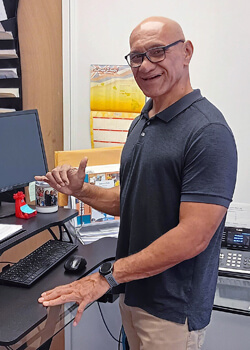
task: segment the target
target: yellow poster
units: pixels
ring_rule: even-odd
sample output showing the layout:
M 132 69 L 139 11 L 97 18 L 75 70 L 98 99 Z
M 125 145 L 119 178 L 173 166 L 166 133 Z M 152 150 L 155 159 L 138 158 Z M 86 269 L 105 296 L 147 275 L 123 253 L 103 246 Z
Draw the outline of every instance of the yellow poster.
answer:
M 139 113 L 144 105 L 145 101 L 145 96 L 139 88 L 134 80 L 132 72 L 129 66 L 125 65 L 91 65 L 91 80 L 90 103 L 90 107 L 91 111 L 127 112 Z

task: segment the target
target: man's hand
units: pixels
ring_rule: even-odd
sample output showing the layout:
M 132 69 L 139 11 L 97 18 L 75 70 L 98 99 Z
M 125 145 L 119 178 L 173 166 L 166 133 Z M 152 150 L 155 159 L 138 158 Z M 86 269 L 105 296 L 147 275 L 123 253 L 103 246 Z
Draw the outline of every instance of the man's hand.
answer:
M 78 192 L 82 189 L 84 183 L 85 175 L 85 171 L 88 159 L 86 157 L 81 160 L 80 164 L 78 169 L 74 168 L 69 165 L 65 165 L 59 166 L 54 169 L 46 174 L 46 176 L 35 176 L 35 180 L 47 182 L 50 186 L 54 188 L 60 192 L 67 195 L 72 195 Z
M 40 298 L 37 300 L 45 306 L 52 306 L 64 304 L 68 302 L 75 302 L 79 304 L 77 312 L 73 325 L 76 326 L 80 320 L 84 310 L 88 304 L 98 299 L 108 291 L 110 287 L 107 281 L 98 272 L 66 285 L 60 286 L 46 292 L 42 293 Z

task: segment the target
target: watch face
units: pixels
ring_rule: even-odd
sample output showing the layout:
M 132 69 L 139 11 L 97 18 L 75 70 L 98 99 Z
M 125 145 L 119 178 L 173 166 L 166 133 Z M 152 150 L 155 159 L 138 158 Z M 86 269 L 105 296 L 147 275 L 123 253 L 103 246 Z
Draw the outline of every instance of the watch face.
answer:
M 105 262 L 105 263 L 101 265 L 100 269 L 100 273 L 104 275 L 108 274 L 108 273 L 112 272 L 112 263 L 110 262 Z

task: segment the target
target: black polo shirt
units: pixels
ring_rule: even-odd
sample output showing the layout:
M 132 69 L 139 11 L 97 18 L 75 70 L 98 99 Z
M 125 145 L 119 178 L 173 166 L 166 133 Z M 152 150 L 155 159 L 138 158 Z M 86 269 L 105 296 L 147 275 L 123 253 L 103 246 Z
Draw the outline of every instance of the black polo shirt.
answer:
M 232 133 L 220 111 L 201 95 L 199 90 L 195 90 L 149 120 L 148 112 L 152 107 L 152 100 L 147 102 L 140 116 L 135 119 L 130 128 L 127 140 L 122 153 L 120 174 L 121 192 L 120 204 L 121 208 L 120 227 L 117 250 L 117 259 L 136 253 L 140 251 L 169 230 L 178 225 L 179 219 L 179 210 L 181 201 L 211 203 L 228 207 L 232 198 L 236 179 L 237 157 L 235 142 Z M 137 306 L 158 317 L 175 322 L 184 324 L 187 317 L 190 330 L 201 329 L 209 323 L 216 286 L 221 236 L 224 224 L 224 219 L 206 250 L 194 258 L 185 261 L 153 277 L 130 282 L 117 288 L 125 293 L 125 304 L 132 306 Z

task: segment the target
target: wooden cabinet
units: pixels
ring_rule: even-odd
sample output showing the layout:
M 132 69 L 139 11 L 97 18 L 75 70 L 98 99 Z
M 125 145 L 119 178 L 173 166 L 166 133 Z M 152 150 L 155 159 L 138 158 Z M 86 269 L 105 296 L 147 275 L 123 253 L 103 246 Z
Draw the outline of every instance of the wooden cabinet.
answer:
M 49 169 L 54 168 L 54 151 L 58 151 L 63 149 L 63 94 L 62 61 L 62 0 L 19 0 L 18 15 L 18 24 L 22 77 L 23 99 L 23 109 L 38 109 L 46 152 Z
M 19 0 L 18 15 L 18 23 L 22 78 L 23 100 L 23 109 L 37 109 L 39 114 L 41 126 L 45 147 L 49 169 L 54 168 L 54 152 L 59 151 L 63 149 L 63 102 L 62 55 L 62 0 Z M 50 235 L 46 231 L 28 240 L 4 253 L 1 257 L 2 261 L 7 260 L 16 261 L 29 253 L 48 239 Z M 64 350 L 64 335 L 61 331 L 54 339 L 51 346 L 51 350 Z

